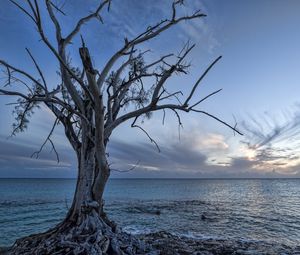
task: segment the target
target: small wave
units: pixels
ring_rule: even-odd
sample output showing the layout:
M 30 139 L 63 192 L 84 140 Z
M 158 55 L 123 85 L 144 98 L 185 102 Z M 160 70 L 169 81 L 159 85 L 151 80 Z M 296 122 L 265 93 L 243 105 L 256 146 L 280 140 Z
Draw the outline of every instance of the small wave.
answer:
M 176 201 L 178 200 L 172 201 L 163 201 L 159 200 L 161 201 L 142 202 L 138 201 L 131 204 L 123 208 L 122 208 L 125 212 L 132 213 L 138 213 L 153 214 L 160 215 L 162 212 L 173 211 L 176 209 L 176 211 L 180 210 L 181 211 L 186 211 L 188 207 L 189 209 L 187 210 L 191 211 L 192 206 L 199 207 L 207 208 L 208 203 L 205 202 L 200 200 L 190 200 Z
M 132 206 L 134 207 L 129 207 L 125 208 L 126 212 L 129 213 L 136 213 L 140 214 L 139 213 L 145 214 L 160 215 L 161 213 L 161 209 L 160 209 L 155 206 L 151 207 L 147 206 Z
M 207 235 L 193 232 L 189 232 L 185 234 L 176 232 L 171 232 L 171 234 L 179 237 L 184 237 L 192 239 L 201 240 L 212 240 L 210 239 L 217 240 L 224 240 L 224 238 L 219 236 L 213 235 Z
M 1 208 L 8 207 L 8 208 L 21 207 L 31 206 L 40 205 L 46 205 L 48 206 L 52 204 L 63 204 L 66 202 L 62 200 L 48 201 L 50 200 L 26 200 L 18 201 L 10 200 L 12 201 L 4 200 L 4 201 L 0 201 L 0 204 Z
M 201 240 L 206 241 L 206 240 L 225 241 L 231 241 L 243 243 L 258 243 L 256 244 L 263 243 L 270 243 L 269 241 L 265 240 L 261 240 L 245 238 L 242 237 L 237 239 L 231 238 L 225 238 L 224 236 L 212 235 L 206 235 L 201 233 L 191 232 L 186 233 L 170 232 L 170 234 L 171 234 L 178 237 L 185 237 L 190 239 Z
M 126 226 L 122 228 L 123 231 L 130 234 L 137 235 L 144 235 L 149 234 L 154 232 L 150 230 L 152 229 L 150 229 L 145 227 L 143 228 L 140 227 L 135 225 L 129 225 L 131 226 Z

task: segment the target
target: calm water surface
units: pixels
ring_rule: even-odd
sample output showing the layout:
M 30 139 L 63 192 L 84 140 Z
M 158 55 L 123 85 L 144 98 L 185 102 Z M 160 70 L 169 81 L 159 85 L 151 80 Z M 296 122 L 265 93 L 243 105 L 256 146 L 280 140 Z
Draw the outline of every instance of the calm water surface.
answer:
M 108 215 L 127 231 L 134 233 L 145 233 L 160 230 L 164 230 L 181 235 L 191 236 L 199 238 L 221 238 L 270 241 L 292 245 L 299 245 L 300 241 L 300 179 L 273 179 L 265 180 L 257 179 L 235 180 L 211 180 L 198 179 L 194 180 L 164 179 L 114 179 L 109 182 L 105 195 L 105 204 Z M 58 223 L 65 216 L 67 209 L 70 205 L 75 186 L 75 180 L 65 179 L 0 179 L 0 246 L 11 245 L 15 239 L 36 232 L 44 231 Z M 204 214 L 206 219 L 201 219 Z

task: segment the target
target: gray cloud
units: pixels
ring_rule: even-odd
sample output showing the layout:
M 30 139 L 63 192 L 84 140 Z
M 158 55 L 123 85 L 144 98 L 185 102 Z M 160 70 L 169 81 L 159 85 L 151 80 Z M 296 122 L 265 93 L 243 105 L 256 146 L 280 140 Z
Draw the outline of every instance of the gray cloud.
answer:
M 122 171 L 128 169 L 139 160 L 139 164 L 134 170 L 125 173 L 113 172 L 113 176 L 118 177 L 144 177 L 163 178 L 167 177 L 176 178 L 232 178 L 285 177 L 292 176 L 287 173 L 287 175 L 278 173 L 274 171 L 266 172 L 255 168 L 259 163 L 261 159 L 251 160 L 245 157 L 232 157 L 230 163 L 215 162 L 218 164 L 209 164 L 207 161 L 207 156 L 201 152 L 193 149 L 193 144 L 189 143 L 177 143 L 161 146 L 161 153 L 158 153 L 153 145 L 145 143 L 135 144 L 129 144 L 118 141 L 112 141 L 109 148 L 110 154 L 110 161 L 112 164 L 112 168 L 114 168 Z
M 134 170 L 124 173 L 112 171 L 112 177 L 131 178 L 196 178 L 232 178 L 255 177 L 290 177 L 292 172 L 296 178 L 300 173 L 295 166 L 286 175 L 273 171 L 267 173 L 260 171 L 254 167 L 262 160 L 273 160 L 272 155 L 267 154 L 263 154 L 255 160 L 250 160 L 245 157 L 232 157 L 230 163 L 217 162 L 212 160 L 214 164 L 208 163 L 206 154 L 200 151 L 194 147 L 191 139 L 183 142 L 174 141 L 161 145 L 161 153 L 157 153 L 156 147 L 149 143 L 125 143 L 118 140 L 112 140 L 109 146 L 109 160 L 112 169 L 124 170 L 128 169 L 139 161 L 138 165 Z M 0 142 L 0 177 L 12 177 L 25 178 L 36 177 L 41 178 L 56 177 L 76 177 L 76 163 L 75 156 L 71 149 L 63 151 L 59 148 L 61 161 L 58 165 L 54 156 L 47 148 L 38 160 L 29 157 L 37 148 L 19 139 L 13 140 L 6 140 L 1 137 Z M 281 167 L 280 161 L 276 166 Z
M 57 162 L 54 153 L 50 153 L 50 148 L 46 147 L 44 151 L 40 154 L 39 158 L 31 157 L 32 153 L 36 151 L 40 148 L 30 144 L 30 142 L 22 140 L 18 138 L 14 139 L 7 139 L 0 135 L 0 178 L 8 178 L 12 177 L 23 178 L 40 177 L 38 178 L 57 177 L 75 177 L 76 170 L 75 172 L 76 166 L 74 157 L 70 151 L 60 151 L 60 163 Z
M 129 165 L 139 161 L 141 166 L 146 166 L 155 168 L 162 170 L 168 171 L 173 170 L 180 171 L 189 169 L 192 170 L 198 170 L 204 165 L 207 158 L 205 155 L 200 152 L 195 151 L 191 149 L 188 145 L 175 143 L 176 144 L 165 145 L 161 146 L 161 151 L 159 154 L 153 145 L 147 143 L 133 144 L 126 144 L 119 141 L 112 141 L 109 149 L 111 157 L 111 162 L 115 162 L 119 165 Z

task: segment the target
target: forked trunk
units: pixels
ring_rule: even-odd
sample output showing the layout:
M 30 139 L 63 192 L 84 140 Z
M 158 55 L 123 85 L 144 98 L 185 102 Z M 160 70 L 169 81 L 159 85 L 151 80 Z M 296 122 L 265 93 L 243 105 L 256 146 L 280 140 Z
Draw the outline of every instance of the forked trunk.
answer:
M 78 157 L 78 175 L 75 193 L 74 196 L 72 206 L 69 211 L 66 219 L 74 222 L 78 220 L 82 214 L 88 211 L 93 209 L 98 213 L 100 217 L 103 215 L 103 195 L 104 191 L 109 175 L 108 166 L 105 159 L 105 164 L 107 167 L 103 169 L 99 168 L 98 164 L 96 164 L 94 150 L 95 149 L 91 148 L 86 151 L 79 154 Z
M 94 112 L 90 101 L 86 100 L 85 113 L 86 118 L 81 120 L 82 131 L 81 145 L 76 152 L 77 153 L 78 167 L 78 172 L 77 183 L 72 205 L 66 219 L 75 222 L 81 219 L 81 215 L 88 213 L 93 210 L 100 216 L 102 215 L 103 207 L 102 199 L 105 186 L 109 176 L 109 169 L 106 157 L 105 148 L 104 146 L 99 146 L 99 142 L 96 135 L 94 135 L 100 132 L 94 128 L 93 122 Z

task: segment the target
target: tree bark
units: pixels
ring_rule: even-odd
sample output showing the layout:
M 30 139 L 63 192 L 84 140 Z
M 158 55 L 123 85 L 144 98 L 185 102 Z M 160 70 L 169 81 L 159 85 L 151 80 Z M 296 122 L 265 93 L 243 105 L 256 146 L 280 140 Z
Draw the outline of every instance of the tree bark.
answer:
M 73 200 L 72 205 L 68 213 L 67 220 L 76 221 L 86 208 L 87 211 L 89 207 L 95 209 L 98 213 L 100 217 L 104 214 L 103 203 L 103 195 L 105 188 L 107 182 L 109 177 L 109 169 L 107 161 L 105 155 L 102 155 L 103 159 L 102 168 L 96 163 L 95 156 L 94 148 L 85 148 L 85 151 L 83 151 L 79 154 L 78 163 L 78 174 L 76 188 Z

